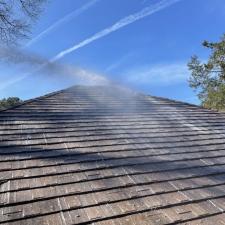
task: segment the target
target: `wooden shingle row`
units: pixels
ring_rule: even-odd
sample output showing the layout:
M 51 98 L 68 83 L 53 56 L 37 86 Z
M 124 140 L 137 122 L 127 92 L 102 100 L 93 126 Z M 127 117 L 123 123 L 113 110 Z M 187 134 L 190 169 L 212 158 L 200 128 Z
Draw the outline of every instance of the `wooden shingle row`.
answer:
M 224 114 L 211 111 L 192 105 L 166 99 L 139 94 L 117 87 L 93 87 L 78 86 L 29 101 L 17 107 L 0 112 L 0 224 L 48 224 L 60 225 L 75 224 L 93 224 L 97 225 L 108 224 L 129 224 L 133 225 L 146 224 L 225 224 L 225 118 Z

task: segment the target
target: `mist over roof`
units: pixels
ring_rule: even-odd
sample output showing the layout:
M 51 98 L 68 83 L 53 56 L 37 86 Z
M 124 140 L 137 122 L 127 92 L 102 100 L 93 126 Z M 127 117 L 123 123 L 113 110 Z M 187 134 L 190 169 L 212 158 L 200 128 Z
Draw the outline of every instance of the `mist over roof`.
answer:
M 97 224 L 175 224 L 179 223 L 198 224 L 219 224 L 218 221 L 225 221 L 224 211 L 225 207 L 225 146 L 224 135 L 225 119 L 224 114 L 211 111 L 193 105 L 138 93 L 116 86 L 77 86 L 28 101 L 16 107 L 0 112 L 0 193 L 1 205 L 0 224 Z

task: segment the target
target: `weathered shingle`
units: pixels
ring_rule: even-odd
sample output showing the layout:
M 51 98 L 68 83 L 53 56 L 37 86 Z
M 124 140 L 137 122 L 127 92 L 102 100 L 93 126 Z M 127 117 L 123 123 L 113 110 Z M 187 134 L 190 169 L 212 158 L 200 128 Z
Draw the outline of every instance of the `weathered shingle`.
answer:
M 97 225 L 108 224 L 129 224 L 133 225 L 142 224 L 225 224 L 225 118 L 224 114 L 204 109 L 193 105 L 131 92 L 122 88 L 97 86 L 97 87 L 78 86 L 50 94 L 27 102 L 17 107 L 0 112 L 0 224 L 52 224 L 56 225 L 75 224 L 93 224 Z

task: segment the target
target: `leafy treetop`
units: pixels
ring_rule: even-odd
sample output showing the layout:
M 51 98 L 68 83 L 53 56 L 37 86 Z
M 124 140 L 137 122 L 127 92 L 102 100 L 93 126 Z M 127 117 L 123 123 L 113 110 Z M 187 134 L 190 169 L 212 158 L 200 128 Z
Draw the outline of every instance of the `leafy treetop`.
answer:
M 10 97 L 6 99 L 7 98 L 5 98 L 1 100 L 0 101 L 0 110 L 1 110 L 11 107 L 15 106 L 23 102 L 22 100 L 17 97 Z
M 189 70 L 191 71 L 191 75 L 189 80 L 189 84 L 198 94 L 203 106 L 212 109 L 221 110 L 225 110 L 225 33 L 219 42 L 213 42 L 203 41 L 202 45 L 212 51 L 207 62 L 201 62 L 197 56 L 193 56 L 188 64 Z

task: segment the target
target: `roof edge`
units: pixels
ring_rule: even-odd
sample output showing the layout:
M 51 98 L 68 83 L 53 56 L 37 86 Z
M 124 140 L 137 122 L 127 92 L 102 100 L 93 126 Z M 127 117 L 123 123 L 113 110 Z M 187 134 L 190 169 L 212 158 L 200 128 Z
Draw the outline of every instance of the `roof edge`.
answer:
M 203 107 L 205 106 L 199 105 L 198 105 L 191 103 L 186 102 L 179 100 L 172 99 L 164 97 L 151 95 L 146 95 L 154 98 L 157 98 L 163 100 L 170 101 L 176 103 L 180 103 L 184 104 L 198 108 L 208 111 L 215 112 L 222 114 L 224 114 L 224 113 L 219 111 L 215 109 L 210 109 Z
M 23 102 L 11 107 L 9 107 L 5 109 L 0 110 L 0 112 L 4 112 L 13 109 L 15 109 L 26 104 L 27 104 L 49 97 L 53 96 L 68 90 L 74 88 L 74 87 L 78 87 L 87 86 L 85 85 L 73 85 L 69 87 L 56 91 L 49 93 L 46 94 L 38 97 L 29 99 L 24 101 Z M 163 100 L 170 101 L 172 102 L 185 104 L 191 106 L 208 111 L 214 112 L 217 113 L 225 115 L 224 114 L 224 113 L 214 109 L 208 109 L 200 105 L 197 105 L 195 104 L 182 101 L 168 98 L 159 96 L 156 96 L 137 91 L 139 94 L 155 98 Z M 100 86 L 105 86 L 103 85 L 102 85 Z
M 38 101 L 39 100 L 44 99 L 48 97 L 53 96 L 62 92 L 70 88 L 65 88 L 67 89 L 64 89 L 56 91 L 49 93 L 46 94 L 38 97 L 33 98 L 23 101 L 23 102 L 13 106 L 0 110 L 0 112 L 4 112 L 9 110 L 17 108 L 26 104 L 28 104 L 32 102 Z

